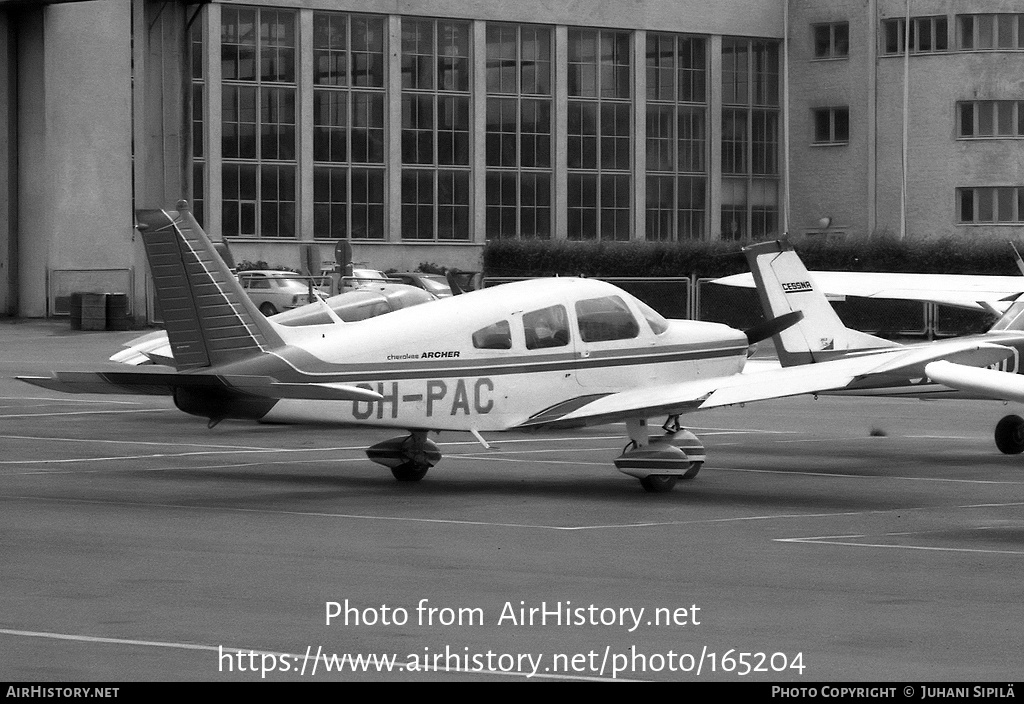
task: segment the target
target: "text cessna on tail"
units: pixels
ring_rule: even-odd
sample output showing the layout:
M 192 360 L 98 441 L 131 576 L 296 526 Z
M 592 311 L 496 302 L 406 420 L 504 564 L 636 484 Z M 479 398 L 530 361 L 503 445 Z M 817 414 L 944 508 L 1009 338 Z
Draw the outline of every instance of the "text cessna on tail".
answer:
M 801 312 L 803 319 L 773 337 L 781 366 L 792 368 L 876 352 L 880 349 L 934 349 L 949 342 L 992 344 L 1009 347 L 1013 354 L 998 365 L 1000 369 L 983 369 L 939 360 L 926 365 L 923 374 L 905 374 L 875 375 L 857 380 L 846 388 L 827 393 L 849 395 L 924 398 L 980 398 L 1024 401 L 1024 368 L 1020 363 L 1024 345 L 1024 301 L 1019 293 L 1002 302 L 1005 309 L 987 332 L 938 342 L 923 342 L 905 346 L 846 328 L 818 286 L 817 273 L 808 271 L 789 242 L 775 241 L 752 245 L 744 248 L 765 315 L 771 317 Z M 996 425 L 995 443 L 1004 454 L 1024 453 L 1024 418 L 1009 414 Z M 932 300 L 922 293 L 915 300 Z M 1019 289 L 1024 278 L 1014 278 Z M 899 280 L 900 274 L 884 275 Z M 738 278 L 729 277 L 728 286 Z M 938 282 L 941 275 L 930 275 Z M 989 277 L 969 277 L 973 280 Z
M 679 428 L 678 416 L 689 411 L 841 388 L 865 377 L 923 375 L 924 365 L 937 359 L 982 366 L 1003 360 L 1013 350 L 999 343 L 946 341 L 920 349 L 888 348 L 825 363 L 743 374 L 749 345 L 798 321 L 800 313 L 783 316 L 748 334 L 717 323 L 667 320 L 624 291 L 601 281 L 571 278 L 543 279 L 502 285 L 357 322 L 288 327 L 264 317 L 249 300 L 183 203 L 178 211 L 146 210 L 136 212 L 176 368 L 111 366 L 109 371 L 56 372 L 49 377 L 21 377 L 24 381 L 50 389 L 88 393 L 171 394 L 179 410 L 209 419 L 210 427 L 225 418 L 291 422 L 335 422 L 403 429 L 409 434 L 373 445 L 366 454 L 401 480 L 419 480 L 440 458 L 439 447 L 427 437 L 430 430 L 470 431 L 483 443 L 482 433 L 521 428 L 572 426 L 624 421 L 630 445 L 613 463 L 652 492 L 670 490 L 678 479 L 694 477 L 704 461 L 704 448 L 694 435 Z M 648 435 L 647 419 L 665 420 L 665 434 Z

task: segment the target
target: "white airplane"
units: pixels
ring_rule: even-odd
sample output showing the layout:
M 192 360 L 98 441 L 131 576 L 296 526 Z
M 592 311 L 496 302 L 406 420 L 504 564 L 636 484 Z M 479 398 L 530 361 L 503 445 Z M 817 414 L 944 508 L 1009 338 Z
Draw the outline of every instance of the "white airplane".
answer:
M 927 302 L 967 309 L 980 309 L 999 315 L 1004 311 L 1008 304 L 1024 291 L 1024 276 L 939 274 L 826 271 L 809 271 L 816 285 L 830 300 L 843 300 L 846 296 Z M 714 279 L 712 283 L 743 288 L 756 288 L 753 275 L 747 272 Z M 1024 267 L 1018 254 L 1018 267 Z
M 792 313 L 746 333 L 721 324 L 665 319 L 633 296 L 603 281 L 573 278 L 541 279 L 501 285 L 357 322 L 288 327 L 263 316 L 249 300 L 182 201 L 177 211 L 143 210 L 136 213 L 173 352 L 175 367 L 109 365 L 110 370 L 56 371 L 49 376 L 18 378 L 48 389 L 86 393 L 171 394 L 179 410 L 209 419 L 210 428 L 225 418 L 299 423 L 324 421 L 402 429 L 408 434 L 378 443 L 366 450 L 370 459 L 389 468 L 399 481 L 419 481 L 440 458 L 438 446 L 427 436 L 430 431 L 469 431 L 486 447 L 483 433 L 523 428 L 566 427 L 624 421 L 629 445 L 613 462 L 620 471 L 638 478 L 647 491 L 669 491 L 678 480 L 693 478 L 705 461 L 704 448 L 694 435 L 679 427 L 680 414 L 709 408 L 843 388 L 861 379 L 924 374 L 924 364 L 941 360 L 973 365 L 994 364 L 1013 352 L 1007 345 L 976 341 L 946 340 L 915 349 L 887 347 L 863 354 L 812 365 L 743 373 L 751 343 L 794 324 L 802 314 Z M 666 418 L 663 434 L 649 435 L 648 420 Z
M 317 299 L 312 303 L 280 312 L 273 316 L 276 323 L 289 326 L 296 326 L 331 323 L 339 320 L 343 322 L 354 322 L 420 304 L 437 300 L 436 296 L 418 287 L 396 283 L 368 284 L 360 288 L 323 299 Z M 110 357 L 111 361 L 129 365 L 152 364 L 174 365 L 173 354 L 167 332 L 163 330 L 158 330 L 124 342 L 124 348 Z
M 804 315 L 799 322 L 773 336 L 779 360 L 784 369 L 858 356 L 884 347 L 893 348 L 898 344 L 846 328 L 818 286 L 816 273 L 808 271 L 788 242 L 773 241 L 744 248 L 766 317 L 775 317 L 799 311 Z M 825 392 L 830 394 L 938 398 L 975 398 L 1024 401 L 1024 379 L 1018 374 L 1024 371 L 1020 361 L 1024 348 L 1020 341 L 1024 325 L 1024 299 L 1012 301 L 988 332 L 953 339 L 982 344 L 988 343 L 1011 348 L 1012 354 L 992 369 L 982 369 L 941 361 L 926 364 L 923 374 L 904 374 L 859 379 L 844 389 Z M 1024 418 L 1009 414 L 998 423 L 995 430 L 996 445 L 1004 454 L 1024 453 Z M 923 342 L 899 347 L 903 349 L 930 349 L 939 342 Z

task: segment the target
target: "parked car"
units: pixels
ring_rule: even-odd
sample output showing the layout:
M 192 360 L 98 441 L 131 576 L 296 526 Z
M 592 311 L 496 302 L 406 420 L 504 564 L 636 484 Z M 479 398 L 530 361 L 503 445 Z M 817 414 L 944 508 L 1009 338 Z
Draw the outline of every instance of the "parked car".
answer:
M 405 284 L 418 287 L 427 291 L 440 298 L 452 296 L 453 292 L 448 284 L 445 276 L 437 274 L 432 274 L 420 272 L 401 272 L 389 274 L 390 278 Z
M 422 289 L 398 283 L 374 283 L 325 299 L 326 304 L 343 322 L 356 322 L 388 313 L 399 309 L 437 300 L 435 296 Z M 332 319 L 322 306 L 305 306 L 282 313 L 274 317 L 275 322 L 289 326 L 297 326 L 332 323 Z
M 363 268 L 354 268 L 351 275 L 342 276 L 340 283 L 340 289 L 339 293 L 343 293 L 354 290 L 364 285 L 369 284 L 392 283 L 393 281 L 381 271 Z
M 330 280 L 324 277 L 308 277 L 285 271 L 263 270 L 249 270 L 238 273 L 239 280 L 249 296 L 264 315 L 269 316 L 310 303 L 310 285 L 312 281 L 312 295 L 324 297 L 330 294 Z

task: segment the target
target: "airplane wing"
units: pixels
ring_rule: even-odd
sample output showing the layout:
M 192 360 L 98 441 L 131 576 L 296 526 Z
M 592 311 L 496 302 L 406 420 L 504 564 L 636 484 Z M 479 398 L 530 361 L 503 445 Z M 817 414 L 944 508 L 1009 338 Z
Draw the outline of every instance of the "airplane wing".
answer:
M 192 373 L 183 374 L 164 367 L 140 367 L 127 371 L 68 371 L 56 372 L 47 377 L 19 376 L 18 380 L 47 389 L 71 393 L 171 395 L 176 388 L 227 390 L 262 398 L 349 401 L 374 401 L 383 398 L 378 392 L 358 387 L 334 383 L 281 383 L 270 377 L 259 376 Z
M 841 298 L 847 296 L 928 302 L 963 308 L 991 310 L 1005 307 L 1005 303 L 1024 291 L 1024 276 L 1012 276 L 859 272 L 809 271 L 818 288 L 829 298 Z M 756 288 L 750 272 L 714 279 L 713 283 L 742 288 Z
M 897 348 L 818 363 L 775 369 L 764 369 L 732 375 L 631 390 L 623 392 L 583 396 L 558 404 L 535 415 L 519 427 L 531 427 L 609 423 L 631 418 L 672 415 L 748 402 L 842 389 L 854 381 L 867 377 L 893 376 L 904 377 L 924 376 L 926 366 L 938 360 L 956 360 L 958 368 L 971 369 L 965 365 L 984 366 L 997 363 L 1013 353 L 1011 347 L 975 341 L 960 341 L 954 338 L 919 348 Z
M 173 354 L 166 331 L 162 330 L 157 330 L 131 340 L 124 345 L 125 349 L 121 350 L 110 357 L 110 361 L 133 366 L 148 364 L 155 364 L 173 367 Z
M 946 361 L 936 361 L 926 365 L 925 370 L 928 377 L 934 381 L 959 390 L 978 394 L 988 398 L 1010 401 L 1024 401 L 1024 376 L 1017 374 L 992 369 L 971 367 Z

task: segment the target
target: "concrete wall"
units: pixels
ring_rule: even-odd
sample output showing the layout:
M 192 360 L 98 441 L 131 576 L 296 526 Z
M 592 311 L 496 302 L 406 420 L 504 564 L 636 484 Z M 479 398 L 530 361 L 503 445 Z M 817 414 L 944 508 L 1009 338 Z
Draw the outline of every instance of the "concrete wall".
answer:
M 50 168 L 50 192 L 47 197 L 54 244 L 50 252 L 52 268 L 117 268 L 133 266 L 130 246 L 134 220 L 131 208 L 131 31 L 129 3 L 96 2 L 48 7 L 46 13 L 45 33 L 47 98 L 45 112 L 47 158 Z
M 790 232 L 797 233 L 820 230 L 819 219 L 830 216 L 833 231 L 864 233 L 868 229 L 869 171 L 871 105 L 869 76 L 873 66 L 872 42 L 866 3 L 843 0 L 820 0 L 813 2 L 791 2 L 789 40 L 790 84 Z M 814 108 L 849 107 L 851 127 L 849 144 L 840 145 L 815 145 Z M 850 49 L 848 58 L 818 59 L 814 56 L 813 23 L 850 22 Z
M 17 271 L 16 203 L 17 193 L 16 96 L 16 36 L 7 13 L 0 11 L 0 317 L 15 314 Z
M 46 282 L 52 236 L 46 200 L 49 181 L 47 162 L 45 114 L 46 96 L 44 37 L 44 9 L 23 15 L 19 19 L 17 43 L 17 94 L 16 117 L 18 128 L 17 144 L 19 165 L 18 172 L 17 234 L 18 238 L 18 314 L 22 316 L 41 317 L 46 315 Z
M 130 5 L 112 0 L 89 3 L 54 5 L 19 14 L 17 63 L 18 185 L 17 225 L 19 264 L 19 316 L 37 317 L 53 314 L 54 283 L 66 279 L 66 272 L 76 272 L 74 285 L 87 291 L 94 288 L 123 290 L 136 268 L 133 240 L 132 191 Z M 98 271 L 96 283 L 90 281 L 89 271 Z
M 1003 238 L 1020 235 L 1021 225 L 959 225 L 957 221 L 955 188 L 969 186 L 1024 186 L 1024 141 L 1019 139 L 957 140 L 956 102 L 961 100 L 1020 99 L 1024 93 L 1024 51 L 993 51 L 971 52 L 952 51 L 948 53 L 910 55 L 909 74 L 906 236 L 910 237 L 934 237 L 954 235 L 966 237 Z M 904 58 L 880 55 L 878 62 L 878 150 L 880 154 L 878 176 L 878 226 L 898 233 L 900 225 L 900 204 Z M 949 14 L 951 48 L 955 48 L 956 13 L 1022 11 L 1020 2 L 945 2 L 918 0 L 912 4 L 912 15 Z M 884 2 L 880 7 L 880 16 L 902 16 L 901 3 Z
M 882 20 L 906 17 L 906 0 L 866 0 L 859 2 L 836 0 L 794 0 L 790 1 L 791 122 L 791 232 L 816 230 L 818 218 L 832 216 L 832 227 L 857 236 L 901 232 L 902 205 L 904 97 L 904 55 L 881 55 L 877 48 Z M 1020 233 L 1021 225 L 958 225 L 955 188 L 969 186 L 1024 186 L 1024 139 L 957 140 L 957 100 L 1020 99 L 1024 92 L 1024 51 L 963 52 L 958 49 L 956 14 L 1022 12 L 1020 0 L 910 0 L 911 17 L 945 15 L 949 24 L 949 51 L 909 55 L 906 237 L 931 238 L 954 235 L 972 238 L 1003 238 Z M 850 143 L 844 146 L 813 146 L 812 108 L 847 104 L 850 109 Z M 850 54 L 847 60 L 814 60 L 810 25 L 817 22 L 845 21 L 850 22 Z

